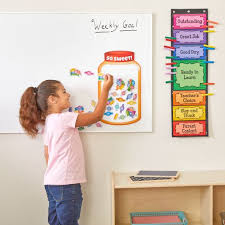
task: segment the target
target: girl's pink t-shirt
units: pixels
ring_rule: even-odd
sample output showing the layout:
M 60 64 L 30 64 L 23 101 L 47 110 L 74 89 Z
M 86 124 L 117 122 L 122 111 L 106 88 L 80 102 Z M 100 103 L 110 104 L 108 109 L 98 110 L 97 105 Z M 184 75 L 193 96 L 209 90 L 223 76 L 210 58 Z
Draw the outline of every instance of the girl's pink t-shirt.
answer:
M 86 182 L 85 167 L 84 156 L 82 144 L 80 139 L 79 132 L 77 128 L 75 128 L 76 121 L 78 114 L 73 112 L 64 112 L 62 113 L 56 113 L 48 115 L 45 122 L 44 133 L 43 132 L 44 143 L 48 148 L 48 155 L 49 153 L 48 163 L 44 178 L 44 185 L 64 185 L 71 184 L 82 183 Z

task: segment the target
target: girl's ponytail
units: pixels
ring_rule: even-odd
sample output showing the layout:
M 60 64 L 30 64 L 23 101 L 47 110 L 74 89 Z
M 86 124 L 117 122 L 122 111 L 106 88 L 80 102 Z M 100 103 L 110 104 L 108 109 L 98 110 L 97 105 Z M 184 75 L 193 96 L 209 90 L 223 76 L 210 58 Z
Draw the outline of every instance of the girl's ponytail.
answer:
M 38 108 L 37 101 L 37 88 L 32 87 L 28 87 L 30 88 L 27 88 L 22 96 L 20 104 L 19 118 L 21 126 L 22 126 L 29 136 L 35 137 L 36 136 L 38 132 L 37 125 L 41 123 L 43 124 L 44 122 L 41 110 Z
M 33 87 L 28 87 L 22 96 L 20 104 L 19 119 L 21 125 L 29 136 L 35 137 L 37 135 L 38 131 L 37 125 L 40 124 L 44 124 L 45 122 L 46 114 L 48 110 L 48 98 L 50 95 L 55 96 L 57 96 L 56 91 L 58 90 L 58 86 L 60 82 L 56 80 L 44 80 L 37 88 Z

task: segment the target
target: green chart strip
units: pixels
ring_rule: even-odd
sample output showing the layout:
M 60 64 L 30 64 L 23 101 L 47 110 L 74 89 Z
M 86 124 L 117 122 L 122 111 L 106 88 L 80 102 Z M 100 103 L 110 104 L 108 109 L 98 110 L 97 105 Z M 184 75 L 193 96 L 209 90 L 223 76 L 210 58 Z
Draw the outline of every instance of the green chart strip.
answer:
M 177 66 L 176 72 L 178 72 L 174 76 L 174 90 L 206 90 L 206 85 L 203 85 L 204 82 L 205 84 L 207 80 L 206 71 L 206 64 L 202 62 L 204 61 L 202 60 L 175 60 L 172 62 L 176 62 L 176 68 Z

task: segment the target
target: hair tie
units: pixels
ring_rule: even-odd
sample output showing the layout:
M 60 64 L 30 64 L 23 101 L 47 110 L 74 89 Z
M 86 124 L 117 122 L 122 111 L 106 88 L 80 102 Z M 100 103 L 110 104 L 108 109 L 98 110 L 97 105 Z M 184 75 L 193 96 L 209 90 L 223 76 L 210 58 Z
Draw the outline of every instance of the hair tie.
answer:
M 33 87 L 34 93 L 37 94 L 38 90 L 38 88 L 37 87 Z

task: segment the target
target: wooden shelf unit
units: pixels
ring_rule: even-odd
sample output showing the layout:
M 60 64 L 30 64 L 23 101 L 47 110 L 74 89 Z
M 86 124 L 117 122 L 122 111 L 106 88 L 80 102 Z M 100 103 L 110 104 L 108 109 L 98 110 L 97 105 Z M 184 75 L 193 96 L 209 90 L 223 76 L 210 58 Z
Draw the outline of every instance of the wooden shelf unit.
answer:
M 225 211 L 225 171 L 183 171 L 177 180 L 169 182 L 167 181 L 159 181 L 144 183 L 132 183 L 128 176 L 135 176 L 136 173 L 126 173 L 112 172 L 112 225 L 130 225 L 130 212 L 140 212 L 163 211 L 184 211 L 190 225 L 221 225 L 220 212 Z

